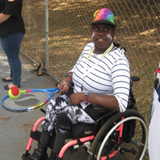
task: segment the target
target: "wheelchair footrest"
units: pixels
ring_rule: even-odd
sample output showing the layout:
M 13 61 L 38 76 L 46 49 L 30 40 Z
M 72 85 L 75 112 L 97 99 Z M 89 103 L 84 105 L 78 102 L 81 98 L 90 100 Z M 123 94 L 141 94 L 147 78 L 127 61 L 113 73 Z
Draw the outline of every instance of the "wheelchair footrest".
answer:
M 29 155 L 30 157 L 30 153 L 24 153 L 22 156 L 22 160 L 26 160 L 28 157 Z

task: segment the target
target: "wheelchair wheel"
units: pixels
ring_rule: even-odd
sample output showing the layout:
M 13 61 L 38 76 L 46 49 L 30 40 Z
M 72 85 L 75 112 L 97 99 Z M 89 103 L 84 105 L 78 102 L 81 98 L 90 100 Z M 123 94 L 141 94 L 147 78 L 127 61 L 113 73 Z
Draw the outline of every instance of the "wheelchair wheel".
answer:
M 97 134 L 92 144 L 89 154 L 88 160 L 104 160 L 108 159 L 113 160 L 142 160 L 144 156 L 147 146 L 147 127 L 145 122 L 141 114 L 137 111 L 128 109 L 126 112 L 116 114 L 107 121 L 102 127 Z M 134 134 L 129 141 L 124 139 L 123 138 L 123 132 L 121 138 L 119 138 L 120 132 L 121 131 L 117 130 L 119 126 L 123 125 L 128 122 L 134 120 L 135 123 Z M 121 118 L 124 117 L 124 119 Z

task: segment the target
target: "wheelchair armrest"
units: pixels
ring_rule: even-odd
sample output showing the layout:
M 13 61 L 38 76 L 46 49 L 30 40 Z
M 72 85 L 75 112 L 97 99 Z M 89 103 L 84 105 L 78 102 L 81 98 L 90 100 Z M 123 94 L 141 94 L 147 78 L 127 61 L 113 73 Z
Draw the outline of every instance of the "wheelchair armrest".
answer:
M 140 79 L 140 78 L 136 76 L 132 76 L 134 77 L 131 77 L 132 82 L 137 81 L 141 80 Z
M 107 113 L 98 119 L 96 120 L 95 124 L 99 123 L 100 121 L 106 117 L 109 117 L 116 113 L 117 111 L 112 110 L 111 112 Z
M 96 135 L 98 131 L 105 122 L 111 117 L 118 112 L 113 110 L 110 112 L 105 114 L 99 118 L 95 121 L 95 130 L 94 135 Z

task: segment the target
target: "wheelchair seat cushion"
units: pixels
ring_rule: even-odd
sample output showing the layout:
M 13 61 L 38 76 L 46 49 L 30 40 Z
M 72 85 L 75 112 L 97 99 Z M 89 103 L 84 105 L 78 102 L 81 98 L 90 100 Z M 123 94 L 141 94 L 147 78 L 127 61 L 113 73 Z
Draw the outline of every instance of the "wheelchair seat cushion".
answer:
M 112 112 L 112 110 L 99 106 L 98 105 L 90 104 L 90 105 L 86 107 L 84 111 L 93 119 L 96 121 L 98 119 L 102 117 L 106 114 Z
M 72 126 L 70 136 L 71 134 L 71 137 L 75 139 L 84 137 L 92 135 L 94 133 L 95 125 L 93 124 L 79 123 L 80 124 L 76 124 Z

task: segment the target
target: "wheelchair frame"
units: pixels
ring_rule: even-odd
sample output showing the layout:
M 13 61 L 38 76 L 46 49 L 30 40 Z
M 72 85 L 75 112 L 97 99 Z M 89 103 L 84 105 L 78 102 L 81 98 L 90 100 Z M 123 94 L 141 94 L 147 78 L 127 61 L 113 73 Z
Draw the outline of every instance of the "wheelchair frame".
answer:
M 90 135 L 81 138 L 73 139 L 65 143 L 63 147 L 61 149 L 59 153 L 58 158 L 60 160 L 62 160 L 65 153 L 67 149 L 71 148 L 74 150 L 76 150 L 81 147 L 81 146 L 85 148 L 88 155 L 88 160 L 102 160 L 111 159 L 116 160 L 116 156 L 117 156 L 117 160 L 119 160 L 119 156 L 123 156 L 125 153 L 129 153 L 131 155 L 130 160 L 132 160 L 132 156 L 134 160 L 142 160 L 144 156 L 145 152 L 147 148 L 147 142 L 148 138 L 147 131 L 147 126 L 143 117 L 139 112 L 134 109 L 127 109 L 126 111 L 121 113 L 120 112 L 112 111 L 110 114 L 114 116 L 109 116 L 109 119 L 107 118 L 108 114 L 97 120 L 95 124 L 95 132 Z M 139 138 L 140 142 L 139 143 L 137 139 L 134 139 L 134 135 L 129 142 L 125 142 L 123 138 L 124 125 L 126 122 L 130 122 L 131 121 L 136 121 L 136 126 L 138 122 L 140 130 L 139 130 L 141 138 Z M 30 155 L 29 151 L 30 151 L 33 140 L 39 140 L 41 134 L 37 129 L 39 125 L 44 119 L 44 117 L 40 117 L 36 122 L 31 132 L 29 140 L 26 148 L 26 152 L 21 156 L 23 160 Z M 53 145 L 52 143 L 53 141 L 53 136 L 51 136 L 51 140 L 49 145 L 47 146 L 51 149 Z M 99 123 L 102 120 L 106 122 L 102 123 L 100 129 L 98 129 L 99 127 Z M 129 149 L 125 147 L 132 143 L 130 149 Z M 139 81 L 136 79 L 132 78 L 133 81 Z M 133 148 L 134 145 L 136 149 Z M 66 141 L 68 140 L 70 139 L 66 139 Z
M 67 148 L 68 150 L 71 146 L 74 149 L 81 148 L 79 147 L 84 146 L 87 150 L 88 155 L 88 160 L 96 160 L 94 159 L 100 160 L 104 160 L 109 159 L 115 156 L 120 150 L 121 142 L 122 144 L 121 140 L 123 133 L 123 126 L 125 122 L 132 120 L 137 120 L 141 123 L 143 130 L 143 145 L 141 144 L 135 144 L 137 145 L 141 148 L 140 155 L 138 155 L 139 159 L 140 160 L 142 160 L 143 157 L 147 148 L 147 127 L 145 122 L 141 114 L 134 110 L 130 109 L 125 112 L 116 114 L 108 120 L 103 125 L 96 135 L 91 135 L 89 136 L 76 139 L 74 139 L 64 144 L 64 145 L 59 153 L 58 158 L 59 156 L 59 160 L 62 160 L 65 152 L 66 152 Z M 115 130 L 118 131 L 120 131 L 117 142 L 118 142 L 119 148 L 118 148 L 114 150 L 110 153 L 108 154 L 108 159 L 106 155 L 101 157 L 101 153 L 106 142 L 108 140 Z M 31 137 L 30 137 L 27 145 L 25 154 L 23 154 L 22 159 L 25 157 L 30 156 L 29 151 L 31 148 L 31 147 L 33 140 L 37 140 Z M 97 144 L 100 140 L 102 136 L 106 131 L 107 133 L 102 141 L 101 145 L 99 148 L 99 150 L 96 159 L 94 156 Z M 41 117 L 41 118 L 37 120 L 33 127 L 32 132 L 36 134 L 37 130 L 37 128 L 39 125 L 44 119 L 44 117 Z M 113 126 L 113 123 L 115 120 L 116 122 L 118 118 L 119 120 L 121 116 L 121 120 L 115 125 Z M 110 127 L 111 125 L 114 127 Z M 134 138 L 132 141 L 134 142 Z

